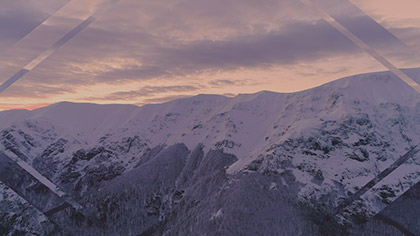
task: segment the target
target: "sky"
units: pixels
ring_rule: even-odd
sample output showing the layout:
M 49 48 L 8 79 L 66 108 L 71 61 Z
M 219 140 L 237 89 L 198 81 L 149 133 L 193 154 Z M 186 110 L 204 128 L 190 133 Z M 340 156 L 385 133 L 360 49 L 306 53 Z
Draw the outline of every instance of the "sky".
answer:
M 98 19 L 50 56 L 0 95 L 0 110 L 17 109 L 32 109 L 63 101 L 101 103 L 120 103 L 141 105 L 151 103 L 161 103 L 178 98 L 200 94 L 221 94 L 227 96 L 234 96 L 241 93 L 253 93 L 263 90 L 282 92 L 300 91 L 355 74 L 386 70 L 383 66 L 347 39 L 315 13 L 297 0 L 153 0 L 121 0 L 118 4 L 100 15 Z M 0 83 L 5 81 L 98 9 L 102 8 L 107 0 L 0 0 Z M 312 0 L 356 35 L 373 47 L 398 67 L 420 67 L 420 17 L 418 13 L 420 2 L 415 0 Z

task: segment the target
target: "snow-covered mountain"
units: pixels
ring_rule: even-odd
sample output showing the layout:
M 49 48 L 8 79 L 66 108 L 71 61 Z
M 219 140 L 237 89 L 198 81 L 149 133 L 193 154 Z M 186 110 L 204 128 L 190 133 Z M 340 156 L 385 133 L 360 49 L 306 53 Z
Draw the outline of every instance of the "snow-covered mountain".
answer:
M 294 93 L 277 93 L 265 91 L 254 94 L 242 94 L 232 98 L 216 95 L 199 95 L 162 104 L 145 106 L 80 104 L 64 102 L 32 111 L 18 110 L 0 112 L 0 150 L 23 160 L 82 203 L 96 220 L 75 218 L 72 212 L 58 213 L 53 224 L 65 231 L 74 230 L 82 235 L 239 235 L 308 235 L 325 234 L 325 225 L 315 219 L 326 214 L 414 146 L 420 142 L 420 95 L 389 72 L 381 72 L 348 77 L 305 91 Z M 332 224 L 337 224 L 336 230 L 347 230 L 351 226 L 365 221 L 391 203 L 420 180 L 420 158 L 410 160 L 381 182 L 338 216 Z M 19 196 L 0 184 L 0 197 L 7 206 L 0 206 L 0 219 L 5 233 L 23 229 L 19 225 L 11 227 L 11 217 L 19 213 L 10 210 L 12 205 L 22 211 L 29 208 Z M 420 68 L 404 71 L 420 84 Z M 51 227 L 43 227 L 44 232 L 58 232 Z M 22 219 L 22 224 L 34 221 L 33 217 Z

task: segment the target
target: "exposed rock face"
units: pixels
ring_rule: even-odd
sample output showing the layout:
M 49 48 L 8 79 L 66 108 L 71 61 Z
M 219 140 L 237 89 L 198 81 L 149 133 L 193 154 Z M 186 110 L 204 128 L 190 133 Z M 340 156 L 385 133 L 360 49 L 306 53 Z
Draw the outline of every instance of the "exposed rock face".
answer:
M 33 167 L 85 206 L 87 213 L 83 216 L 68 209 L 53 216 L 53 223 L 14 192 L 1 183 L 0 190 L 4 200 L 0 204 L 0 233 L 8 235 L 18 232 L 47 235 L 136 235 L 348 235 L 386 206 L 390 205 L 407 190 L 420 180 L 420 158 L 410 160 L 391 176 L 376 186 L 340 216 L 326 224 L 323 220 L 330 211 L 420 141 L 420 95 L 389 73 L 376 73 L 343 79 L 309 90 L 291 94 L 264 92 L 228 98 L 214 95 L 200 95 L 163 104 L 140 107 L 121 105 L 102 105 L 61 103 L 29 112 L 15 111 L 0 112 L 0 150 L 18 157 Z M 28 179 L 17 191 L 39 201 L 42 209 L 49 209 L 52 203 L 28 188 L 37 189 Z M 419 78 L 420 70 L 409 70 L 414 78 Z M 0 173 L 0 177 L 5 180 L 5 171 Z M 13 227 L 10 222 L 20 222 Z M 45 226 L 37 227 L 39 221 Z

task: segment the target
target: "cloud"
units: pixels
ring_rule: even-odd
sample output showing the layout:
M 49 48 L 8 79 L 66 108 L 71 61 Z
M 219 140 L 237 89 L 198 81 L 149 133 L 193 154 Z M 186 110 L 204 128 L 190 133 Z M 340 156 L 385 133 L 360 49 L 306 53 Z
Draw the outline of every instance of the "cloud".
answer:
M 159 103 L 163 103 L 171 101 L 178 99 L 189 97 L 191 97 L 191 95 L 172 95 L 168 96 L 165 96 L 157 98 L 155 98 L 145 99 L 143 103 L 136 104 L 139 105 L 152 104 Z
M 101 81 L 114 81 L 119 82 L 117 81 L 136 80 L 146 80 L 160 78 L 164 77 L 169 78 L 167 77 L 172 77 L 172 73 L 166 70 L 160 66 L 150 65 L 145 65 L 143 66 L 135 66 L 126 68 L 122 68 L 114 69 L 110 71 L 97 75 L 96 78 Z
M 75 91 L 70 88 L 67 88 L 52 86 L 37 85 L 36 89 L 35 89 L 31 86 L 27 86 L 22 84 L 18 84 L 18 85 L 11 86 L 9 89 L 5 90 L 5 92 L 1 94 L 2 97 L 17 98 L 36 99 L 43 98 L 47 98 L 53 95 L 69 94 Z
M 140 97 L 153 99 L 157 96 L 165 97 L 172 93 L 184 93 L 228 86 L 242 87 L 250 84 L 241 78 L 227 78 L 216 80 L 212 76 L 219 73 L 228 73 L 245 70 L 267 70 L 278 67 L 298 68 L 302 64 L 310 64 L 348 55 L 351 58 L 364 52 L 325 22 L 321 20 L 297 1 L 289 0 L 216 0 L 212 1 L 198 0 L 177 0 L 171 1 L 157 0 L 155 1 L 123 1 L 103 15 L 93 24 L 74 38 L 21 80 L 25 87 L 15 85 L 15 89 L 11 87 L 7 97 L 21 97 L 25 96 L 46 97 L 78 91 L 77 87 L 107 84 L 154 82 L 172 84 L 176 83 L 192 86 L 187 88 L 182 85 L 143 88 L 139 90 L 120 92 L 109 91 L 102 96 L 87 98 L 93 100 L 120 100 L 129 101 Z M 64 0 L 57 3 L 52 0 L 16 0 L 6 4 L 0 11 L 0 27 L 6 29 L 0 32 L 0 46 L 17 39 L 57 8 Z M 368 18 L 359 14 L 343 14 L 339 19 L 371 43 L 380 46 L 386 53 L 391 52 L 393 57 L 408 58 L 393 47 L 394 39 L 384 36 L 383 31 L 373 30 Z M 418 43 L 418 28 L 399 28 L 393 30 L 403 33 L 409 41 Z M 58 33 L 67 22 L 50 23 L 47 30 Z M 194 78 L 200 78 L 207 88 L 195 86 Z M 0 78 L 8 78 L 10 71 L 6 67 L 7 71 L 0 71 Z M 287 74 L 303 75 L 298 69 Z M 44 3 L 48 10 L 41 10 Z M 326 70 L 314 70 L 315 74 Z M 45 34 L 44 38 L 49 39 L 49 34 Z M 263 78 L 259 78 L 261 83 L 265 82 Z
M 63 5 L 67 1 L 63 0 L 54 1 L 52 0 L 43 0 L 39 1 L 31 0 L 15 0 L 2 3 L 0 11 L 0 51 L 6 49 L 24 36 L 31 31 L 49 16 Z
M 74 39 L 71 46 L 64 49 L 47 61 L 38 69 L 31 74 L 41 82 L 50 83 L 66 83 L 75 84 L 79 82 L 85 84 L 133 80 L 146 80 L 160 78 L 170 78 L 197 74 L 214 71 L 232 71 L 244 68 L 267 68 L 278 65 L 288 65 L 304 61 L 317 60 L 340 53 L 356 53 L 361 52 L 353 44 L 322 20 L 312 23 L 305 23 L 297 22 L 291 23 L 281 31 L 273 31 L 264 33 L 245 35 L 214 41 L 204 39 L 190 42 L 180 42 L 175 45 L 168 45 L 160 43 L 149 43 L 150 35 L 142 33 L 138 38 L 134 35 L 128 35 L 125 42 L 120 42 L 121 35 L 117 35 L 111 31 L 108 35 L 104 30 L 88 30 L 86 35 L 81 35 Z M 132 58 L 138 61 L 138 65 L 123 65 L 118 68 L 109 67 L 104 70 L 90 71 L 98 60 L 114 57 L 123 57 Z M 56 78 L 51 71 L 61 74 L 64 70 L 69 75 Z M 145 37 L 146 43 L 138 47 L 136 42 L 140 42 Z M 90 68 L 80 71 L 80 67 L 91 64 Z M 158 39 L 156 41 L 169 41 L 170 39 Z
M 209 81 L 209 83 L 208 84 L 213 86 L 216 87 L 235 86 L 238 86 L 248 84 L 243 80 L 236 80 L 222 79 L 218 79 L 220 80 L 215 80 Z
M 71 47 L 67 47 L 54 57 L 55 60 L 48 60 L 41 68 L 48 68 L 48 71 L 38 70 L 32 74 L 42 82 L 50 82 L 75 84 L 79 83 L 88 84 L 157 79 L 169 79 L 181 76 L 185 77 L 202 73 L 217 71 L 233 71 L 245 68 L 268 68 L 281 65 L 291 65 L 305 62 L 305 63 L 339 55 L 349 54 L 354 55 L 362 52 L 359 48 L 325 22 L 320 20 L 315 22 L 289 22 L 280 30 L 261 33 L 237 36 L 220 40 L 197 40 L 189 42 L 162 43 L 172 38 L 158 38 L 153 42 L 151 34 L 141 33 L 137 34 L 132 32 L 124 36 L 124 32 L 114 32 L 101 29 L 90 29 L 72 42 Z M 137 61 L 137 64 L 122 65 L 117 68 L 112 68 L 112 61 L 105 70 L 91 71 L 101 59 L 114 57 L 131 58 Z M 385 45 L 390 42 L 388 38 L 378 37 L 367 29 L 362 29 L 363 35 L 379 45 Z M 68 72 L 67 76 L 57 78 L 53 72 L 43 76 L 46 72 L 51 72 L 51 68 L 55 68 L 56 73 Z M 79 65 L 92 65 L 85 70 L 80 71 Z M 364 21 L 352 20 L 353 24 L 361 24 Z
M 133 100 L 146 97 L 152 97 L 159 94 L 185 92 L 199 91 L 202 88 L 190 85 L 181 85 L 179 86 L 145 86 L 138 90 L 127 91 L 119 92 L 112 93 L 103 97 L 96 97 L 86 98 L 86 100 Z M 151 101 L 154 99 L 146 99 Z
M 237 94 L 231 93 L 225 93 L 221 95 L 228 97 L 233 97 L 237 96 Z

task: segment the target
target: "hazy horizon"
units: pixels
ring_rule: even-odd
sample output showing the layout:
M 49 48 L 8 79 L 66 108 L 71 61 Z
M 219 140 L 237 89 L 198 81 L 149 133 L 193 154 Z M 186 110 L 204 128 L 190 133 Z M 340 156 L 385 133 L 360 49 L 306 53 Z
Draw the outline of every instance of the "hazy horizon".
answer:
M 356 74 L 387 70 L 383 66 L 364 52 L 300 2 L 287 0 L 281 1 L 266 0 L 256 4 L 251 1 L 201 1 L 179 0 L 168 3 L 164 1 L 155 2 L 124 0 L 99 17 L 96 21 L 0 95 L 0 110 L 23 108 L 30 109 L 62 101 L 76 102 L 141 104 L 158 103 L 196 94 L 217 94 L 232 96 L 241 93 L 253 93 L 264 90 L 279 92 L 293 92 L 315 87 L 336 79 Z M 78 0 L 74 0 L 59 11 L 68 1 L 62 0 L 22 1 L 5 2 L 0 11 L 0 24 L 2 28 L 0 35 L 0 83 L 4 82 L 20 68 L 97 9 L 105 2 L 101 0 L 90 1 L 88 5 Z M 350 29 L 361 38 L 375 46 L 378 51 L 400 67 L 415 67 L 419 65 L 416 54 L 419 50 L 420 20 L 415 10 L 418 4 L 415 0 L 391 1 L 369 1 L 351 0 L 361 11 L 344 4 L 341 9 L 327 9 L 337 17 Z M 47 17 L 51 17 L 31 33 L 22 39 Z M 403 48 L 402 44 L 408 45 L 409 52 Z M 374 20 L 386 28 L 374 24 Z

